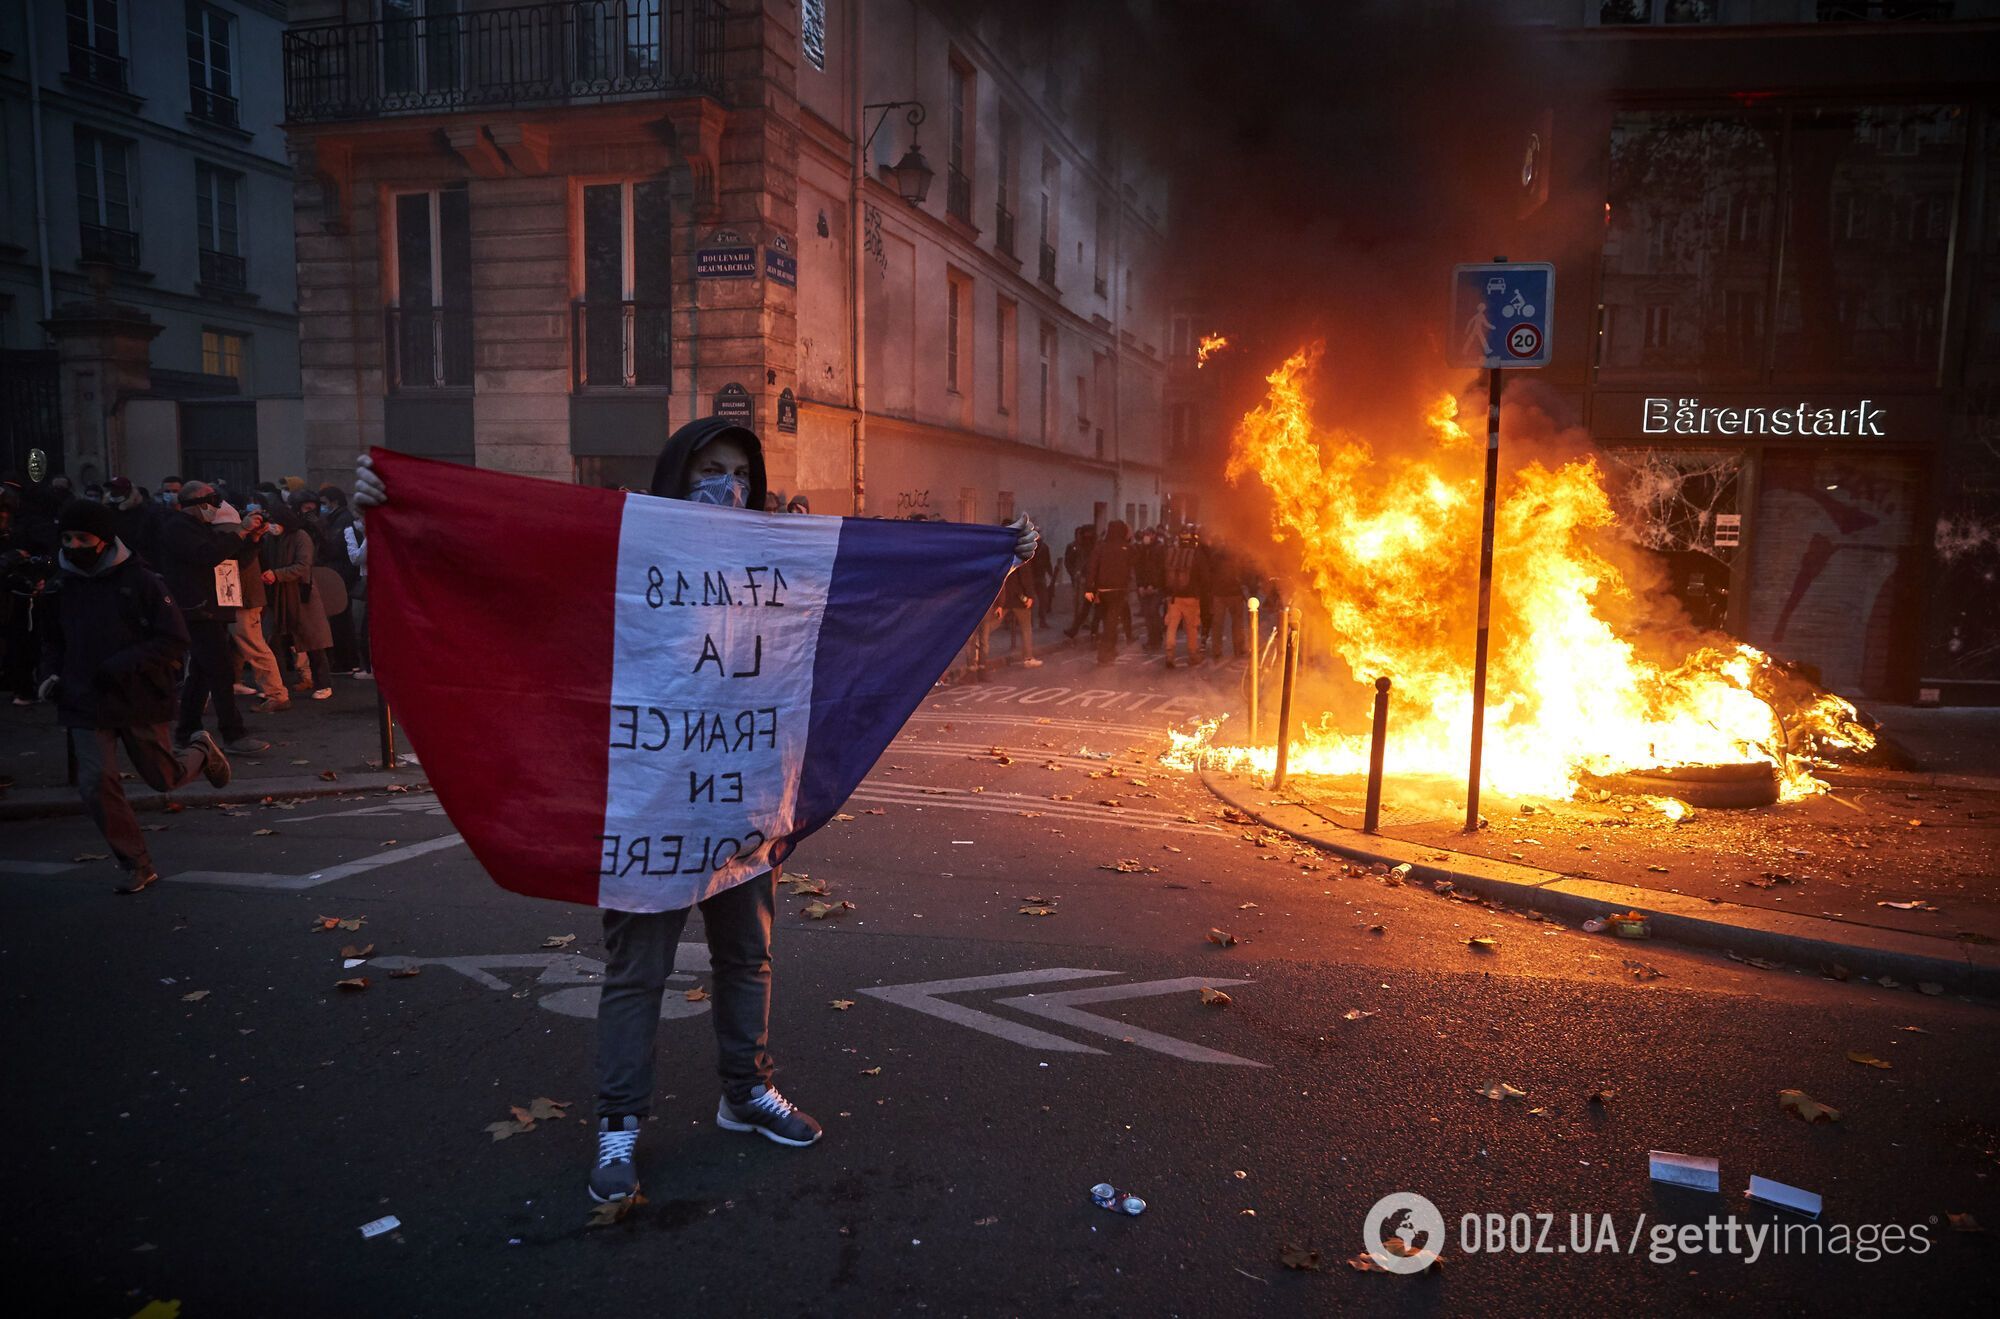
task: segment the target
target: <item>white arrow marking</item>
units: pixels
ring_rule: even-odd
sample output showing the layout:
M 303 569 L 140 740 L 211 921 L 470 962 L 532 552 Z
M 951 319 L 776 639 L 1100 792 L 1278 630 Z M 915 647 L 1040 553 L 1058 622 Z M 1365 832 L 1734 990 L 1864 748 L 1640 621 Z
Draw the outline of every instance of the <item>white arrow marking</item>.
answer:
M 579 954 L 551 951 L 534 953 L 425 958 L 395 955 L 370 959 L 367 965 L 393 971 L 424 966 L 439 966 L 455 971 L 487 989 L 508 990 L 508 982 L 490 973 L 489 969 L 542 968 L 532 984 L 577 986 L 543 996 L 536 1005 L 554 1012 L 583 1019 L 596 1018 L 605 964 Z M 667 1020 L 697 1016 L 709 1010 L 706 1002 L 688 1002 L 683 995 L 667 994 L 663 999 L 659 1016 Z M 704 944 L 681 943 L 677 946 L 676 965 L 685 963 L 703 973 L 710 970 L 709 951 Z M 676 972 L 666 977 L 669 984 L 695 982 L 699 977 L 694 970 Z
M 1104 1051 L 936 997 L 945 994 L 1116 975 L 1120 972 L 1066 968 L 1046 968 L 1040 970 L 942 980 L 903 985 L 860 988 L 858 992 L 1035 1049 L 1062 1052 L 1100 1054 Z
M 1188 977 L 1081 989 L 1039 996 L 1031 995 L 997 1000 L 998 1005 L 1006 1006 L 1160 1052 L 1184 1061 L 1266 1068 L 1262 1063 L 1194 1044 L 1080 1010 L 1074 1004 L 1097 1003 L 1168 994 L 1208 987 L 1251 983 L 1245 980 Z
M 283 890 L 304 890 L 461 844 L 462 837 L 455 833 L 386 851 L 304 875 L 211 871 L 191 871 L 165 876 L 173 881 Z

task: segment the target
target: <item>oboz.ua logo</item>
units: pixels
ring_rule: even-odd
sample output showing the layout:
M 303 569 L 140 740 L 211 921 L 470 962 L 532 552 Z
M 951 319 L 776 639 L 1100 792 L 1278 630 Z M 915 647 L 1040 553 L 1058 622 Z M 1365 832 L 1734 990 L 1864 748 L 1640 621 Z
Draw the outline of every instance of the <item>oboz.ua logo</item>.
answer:
M 1446 1231 L 1442 1213 L 1425 1197 L 1416 1193 L 1400 1192 L 1383 1197 L 1369 1211 L 1364 1222 L 1363 1242 L 1369 1256 L 1379 1268 L 1392 1273 L 1415 1274 L 1427 1268 L 1440 1256 Z

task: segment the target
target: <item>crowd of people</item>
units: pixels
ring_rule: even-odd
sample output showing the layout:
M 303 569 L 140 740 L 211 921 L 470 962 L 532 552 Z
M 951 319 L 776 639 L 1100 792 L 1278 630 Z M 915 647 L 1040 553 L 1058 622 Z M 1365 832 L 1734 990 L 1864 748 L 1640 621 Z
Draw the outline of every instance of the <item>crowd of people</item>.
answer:
M 0 478 L 0 679 L 17 707 L 51 702 L 76 751 L 82 800 L 131 878 L 119 891 L 139 892 L 155 878 L 145 844 L 121 787 L 114 754 L 121 743 L 145 780 L 164 791 L 202 772 L 219 785 L 229 780 L 229 753 L 255 755 L 271 747 L 249 732 L 238 698 L 256 698 L 251 712 L 271 715 L 290 709 L 295 695 L 328 700 L 335 671 L 371 678 L 366 609 L 367 542 L 364 524 L 337 486 L 311 489 L 297 477 L 238 493 L 225 484 L 168 476 L 155 494 L 120 476 L 77 492 L 57 474 L 44 481 Z

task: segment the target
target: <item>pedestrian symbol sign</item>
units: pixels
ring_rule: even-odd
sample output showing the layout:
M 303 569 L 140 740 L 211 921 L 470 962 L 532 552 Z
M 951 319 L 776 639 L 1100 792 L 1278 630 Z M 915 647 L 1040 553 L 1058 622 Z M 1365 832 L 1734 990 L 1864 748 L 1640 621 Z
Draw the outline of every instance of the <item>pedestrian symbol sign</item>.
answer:
M 1455 366 L 1498 368 L 1542 367 L 1550 363 L 1554 271 L 1550 263 L 1509 263 L 1455 266 L 1453 274 L 1449 330 L 1450 362 Z

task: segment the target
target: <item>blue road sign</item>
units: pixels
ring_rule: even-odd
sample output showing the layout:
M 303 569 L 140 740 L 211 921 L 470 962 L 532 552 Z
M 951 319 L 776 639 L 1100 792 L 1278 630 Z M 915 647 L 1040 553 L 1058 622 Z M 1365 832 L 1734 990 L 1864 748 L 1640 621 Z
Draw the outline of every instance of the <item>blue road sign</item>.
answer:
M 1544 367 L 1551 361 L 1554 271 L 1551 263 L 1509 263 L 1454 266 L 1447 340 L 1449 361 L 1454 366 L 1500 368 Z

